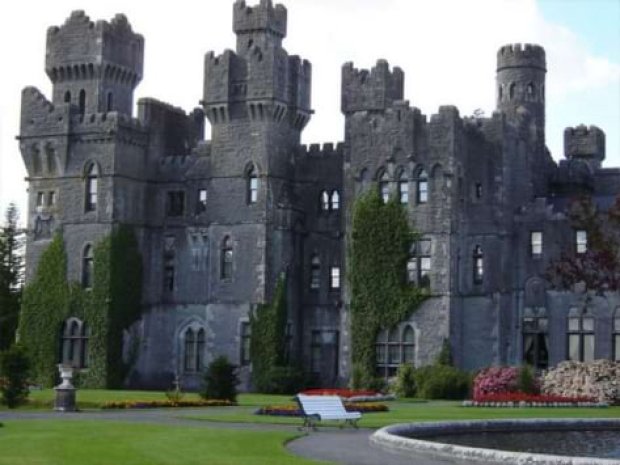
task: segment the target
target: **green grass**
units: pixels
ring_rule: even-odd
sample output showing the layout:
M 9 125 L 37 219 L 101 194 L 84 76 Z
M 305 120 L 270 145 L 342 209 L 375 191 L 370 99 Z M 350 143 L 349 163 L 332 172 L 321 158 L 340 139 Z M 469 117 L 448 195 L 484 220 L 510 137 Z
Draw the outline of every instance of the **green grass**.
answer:
M 396 423 L 402 423 L 426 421 L 489 419 L 516 418 L 620 418 L 620 407 L 598 408 L 484 408 L 462 407 L 459 402 L 437 401 L 422 403 L 396 401 L 387 403 L 390 408 L 390 412 L 366 413 L 358 423 L 360 427 L 376 428 Z M 225 422 L 254 423 L 265 424 L 300 424 L 302 420 L 298 418 L 254 415 L 255 407 L 243 406 L 238 407 L 207 410 L 198 415 L 184 415 L 179 411 L 179 416 L 192 419 Z
M 0 433 L 0 465 L 108 465 L 112 464 L 135 465 L 262 465 L 308 465 L 324 463 L 302 459 L 289 454 L 284 447 L 285 442 L 296 437 L 289 432 L 261 432 L 189 427 L 84 421 L 21 421 L 6 421 Z

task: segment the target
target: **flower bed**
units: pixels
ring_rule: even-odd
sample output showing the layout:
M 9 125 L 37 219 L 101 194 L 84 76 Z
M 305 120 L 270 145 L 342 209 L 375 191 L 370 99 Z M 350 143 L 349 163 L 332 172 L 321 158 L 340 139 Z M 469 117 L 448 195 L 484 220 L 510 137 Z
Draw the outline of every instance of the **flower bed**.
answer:
M 474 396 L 473 400 L 463 402 L 463 406 L 470 407 L 605 407 L 608 405 L 602 402 L 598 402 L 594 399 L 589 397 L 571 397 L 555 395 L 535 394 L 528 394 L 520 392 L 506 392 L 502 393 L 480 394 Z
M 370 390 L 360 390 L 342 389 L 333 388 L 329 389 L 309 389 L 300 393 L 305 395 L 330 396 L 336 395 L 342 398 L 347 398 L 360 396 L 369 397 L 373 397 L 381 394 L 376 391 Z
M 283 416 L 287 416 L 298 417 L 302 416 L 302 413 L 298 406 L 293 404 L 288 404 L 286 405 L 278 405 L 262 407 L 254 413 L 260 415 Z M 345 409 L 348 411 L 355 411 L 363 413 L 381 412 L 385 412 L 389 410 L 385 404 L 375 403 L 364 403 L 344 402 Z
M 194 407 L 232 406 L 237 404 L 226 400 L 181 400 L 177 401 L 167 400 L 159 400 L 137 401 L 112 401 L 104 403 L 101 408 L 104 409 L 138 409 L 161 408 Z

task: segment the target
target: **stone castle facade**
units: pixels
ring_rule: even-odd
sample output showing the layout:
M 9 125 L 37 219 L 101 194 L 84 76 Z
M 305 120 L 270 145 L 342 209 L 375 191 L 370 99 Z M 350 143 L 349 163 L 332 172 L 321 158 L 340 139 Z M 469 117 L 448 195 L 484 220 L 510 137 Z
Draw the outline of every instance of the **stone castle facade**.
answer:
M 596 127 L 579 126 L 565 130 L 565 159 L 556 165 L 545 146 L 545 51 L 537 45 L 505 45 L 497 53 L 497 108 L 491 117 L 462 117 L 454 106 L 444 106 L 428 118 L 404 99 L 402 70 L 380 59 L 370 71 L 343 65 L 341 109 L 345 116 L 345 140 L 339 144 L 301 146 L 300 135 L 311 117 L 311 63 L 283 49 L 288 10 L 265 0 L 252 7 L 239 0 L 233 5 L 233 28 L 237 38 L 236 49 L 204 56 L 204 100 L 190 113 L 148 97 L 137 102 L 137 118 L 132 117 L 134 90 L 142 78 L 144 40 L 121 14 L 110 21 L 92 22 L 82 11 L 74 11 L 62 26 L 48 29 L 45 71 L 54 85 L 51 101 L 33 87 L 23 89 L 20 146 L 29 181 L 27 278 L 32 278 L 40 256 L 55 231 L 62 230 L 68 257 L 68 279 L 91 285 L 92 246 L 120 225 L 130 225 L 137 235 L 144 263 L 143 318 L 126 333 L 139 342 L 138 358 L 127 383 L 136 386 L 167 386 L 177 373 L 188 387 L 197 385 L 203 365 L 222 353 L 239 365 L 246 384 L 249 377 L 249 315 L 258 304 L 271 299 L 278 276 L 285 271 L 288 278 L 289 325 L 287 331 L 290 355 L 325 385 L 344 384 L 350 375 L 349 300 L 346 277 L 346 241 L 354 199 L 364 190 L 377 188 L 383 197 L 396 196 L 421 234 L 406 270 L 409 281 L 429 287 L 431 295 L 409 319 L 377 337 L 377 373 L 391 376 L 400 363 L 429 364 L 448 339 L 457 365 L 465 369 L 528 361 L 542 368 L 567 359 L 620 358 L 620 296 L 615 292 L 584 301 L 582 295 L 551 290 L 543 277 L 548 264 L 567 248 L 587 249 L 586 233 L 574 230 L 564 211 L 572 195 L 590 193 L 603 209 L 620 193 L 620 169 L 603 168 L 606 135 Z M 204 117 L 211 123 L 211 139 L 204 139 Z M 77 354 L 71 363 L 85 365 Z

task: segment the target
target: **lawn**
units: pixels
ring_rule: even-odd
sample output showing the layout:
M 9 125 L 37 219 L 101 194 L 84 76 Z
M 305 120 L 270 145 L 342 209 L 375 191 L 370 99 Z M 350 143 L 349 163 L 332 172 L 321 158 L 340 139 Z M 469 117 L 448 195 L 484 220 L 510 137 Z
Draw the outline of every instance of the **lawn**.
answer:
M 0 465 L 108 465 L 112 464 L 135 465 L 263 465 L 317 465 L 324 462 L 311 461 L 296 457 L 287 452 L 284 446 L 285 442 L 294 438 L 296 434 L 289 432 L 264 432 L 142 424 L 99 422 L 89 421 L 19 420 L 6 422 L 0 430 Z

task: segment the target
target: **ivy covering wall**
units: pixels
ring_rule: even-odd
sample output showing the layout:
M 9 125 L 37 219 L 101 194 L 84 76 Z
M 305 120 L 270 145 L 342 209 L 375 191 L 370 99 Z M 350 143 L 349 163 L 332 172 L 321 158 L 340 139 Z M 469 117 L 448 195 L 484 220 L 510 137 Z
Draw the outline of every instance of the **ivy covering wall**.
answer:
M 287 364 L 286 355 L 286 333 L 287 315 L 286 282 L 285 276 L 281 276 L 277 282 L 272 302 L 259 305 L 255 314 L 250 315 L 251 338 L 250 343 L 250 355 L 252 366 L 252 378 L 254 386 L 260 392 L 270 392 L 274 370 L 283 367 Z
M 88 367 L 80 372 L 77 379 L 81 387 L 114 388 L 121 387 L 129 368 L 128 364 L 122 361 L 123 331 L 140 317 L 141 307 L 142 263 L 135 236 L 129 228 L 121 226 L 94 246 L 94 272 L 92 289 L 85 290 L 77 283 L 70 283 L 67 279 L 67 260 L 62 234 L 57 234 L 42 255 L 33 279 L 24 289 L 20 319 L 19 336 L 32 359 L 32 375 L 34 381 L 44 386 L 52 386 L 57 380 L 57 365 L 60 358 L 62 322 L 71 317 L 76 317 L 87 324 L 90 334 L 88 341 Z
M 352 363 L 354 374 L 362 374 L 365 379 L 361 384 L 369 385 L 372 381 L 376 363 L 375 342 L 380 330 L 390 328 L 409 317 L 410 315 L 428 295 L 428 291 L 407 282 L 406 268 L 411 246 L 417 235 L 409 225 L 404 208 L 393 198 L 384 204 L 376 189 L 371 189 L 356 200 L 353 211 L 351 237 L 348 251 L 349 255 L 348 275 L 351 291 L 351 329 Z

